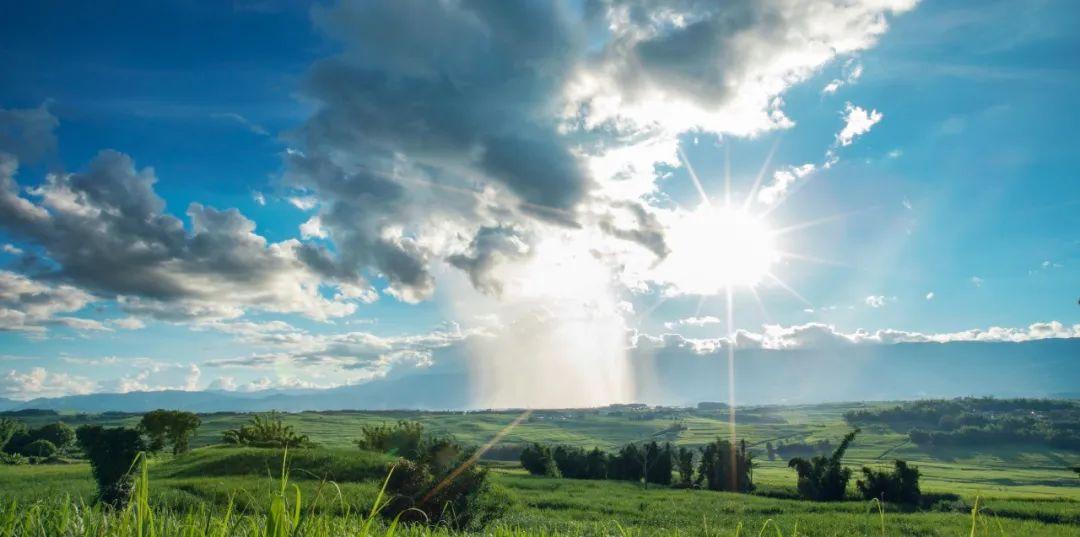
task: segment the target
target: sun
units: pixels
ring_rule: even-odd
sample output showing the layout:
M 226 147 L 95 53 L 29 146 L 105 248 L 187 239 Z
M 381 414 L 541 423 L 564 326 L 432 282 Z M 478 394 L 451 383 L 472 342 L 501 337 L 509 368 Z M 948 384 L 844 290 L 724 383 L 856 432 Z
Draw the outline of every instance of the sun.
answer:
M 753 287 L 769 275 L 773 265 L 780 257 L 774 245 L 775 234 L 762 217 L 752 215 L 743 210 L 728 206 L 712 206 L 704 202 L 693 210 L 682 213 L 671 224 L 668 237 L 669 255 L 656 269 L 681 292 L 688 294 L 713 295 L 731 287 Z

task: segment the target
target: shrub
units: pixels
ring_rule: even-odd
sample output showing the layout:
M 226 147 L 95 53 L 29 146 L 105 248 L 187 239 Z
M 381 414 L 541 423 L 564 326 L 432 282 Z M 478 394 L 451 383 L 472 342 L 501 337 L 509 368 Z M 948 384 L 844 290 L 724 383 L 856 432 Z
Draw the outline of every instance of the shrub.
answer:
M 745 439 L 737 448 L 726 440 L 718 439 L 713 442 L 702 447 L 698 472 L 697 485 L 701 486 L 703 482 L 708 489 L 735 492 L 748 492 L 753 489 L 751 472 L 752 468 L 752 455 L 748 453 Z
M 893 471 L 877 470 L 866 467 L 861 468 L 865 478 L 856 482 L 857 488 L 865 500 L 876 498 L 882 501 L 907 504 L 918 504 L 921 496 L 918 482 L 920 473 L 916 467 L 909 467 L 905 461 L 895 459 Z
M 855 429 L 847 434 L 830 457 L 816 456 L 809 460 L 802 458 L 794 458 L 789 461 L 788 466 L 795 469 L 798 475 L 797 487 L 800 494 L 804 498 L 816 501 L 836 501 L 844 498 L 848 481 L 850 480 L 851 470 L 842 466 L 842 457 L 860 429 Z
M 486 469 L 476 466 L 473 450 L 465 448 L 449 437 L 440 438 L 424 436 L 422 426 L 400 422 L 397 428 L 382 428 L 370 437 L 366 435 L 362 445 L 380 445 L 367 441 L 382 438 L 405 438 L 405 447 L 415 455 L 410 459 L 400 458 L 391 471 L 385 488 L 393 495 L 380 513 L 387 517 L 399 519 L 404 522 L 421 522 L 458 529 L 481 526 L 500 512 L 506 502 L 491 501 Z M 412 441 L 417 438 L 422 439 L 418 444 Z
M 226 430 L 223 434 L 223 441 L 228 444 L 258 447 L 273 447 L 277 448 L 294 447 L 306 447 L 311 445 L 308 436 L 296 433 L 291 426 L 285 425 L 279 412 L 273 411 L 268 414 L 253 416 L 249 423 L 237 429 Z
M 11 465 L 20 465 L 27 464 L 27 458 L 17 453 L 12 453 L 0 452 L 0 464 Z
M 425 438 L 422 423 L 400 420 L 393 426 L 384 424 L 366 426 L 362 426 L 362 437 L 354 442 L 361 449 L 393 454 L 411 460 L 417 460 L 422 451 Z
M 93 474 L 97 483 L 98 497 L 101 502 L 116 507 L 121 507 L 126 504 L 134 484 L 130 471 L 138 455 L 147 448 L 138 430 L 123 427 L 111 428 L 87 425 L 79 428 L 76 432 L 77 441 L 80 447 L 86 454 L 90 462 Z
M 23 449 L 23 453 L 29 456 L 47 458 L 56 455 L 58 451 L 57 446 L 48 440 L 42 439 L 37 439 L 30 443 Z
M 560 477 L 560 473 L 555 461 L 550 447 L 536 443 L 522 450 L 520 461 L 522 465 L 530 474 L 551 477 Z

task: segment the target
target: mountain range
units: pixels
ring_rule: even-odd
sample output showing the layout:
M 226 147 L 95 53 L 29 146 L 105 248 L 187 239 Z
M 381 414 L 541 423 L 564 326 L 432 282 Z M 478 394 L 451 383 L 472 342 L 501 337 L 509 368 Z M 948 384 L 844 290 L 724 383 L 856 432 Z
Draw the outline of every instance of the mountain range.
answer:
M 1080 339 L 1049 339 L 1017 343 L 950 342 L 883 345 L 856 345 L 827 349 L 776 350 L 746 349 L 735 352 L 736 401 L 740 404 L 795 404 L 863 400 L 893 400 L 966 396 L 1029 397 L 1080 397 Z M 0 410 L 43 409 L 95 412 L 113 411 L 138 412 L 159 408 L 172 408 L 203 412 L 229 411 L 383 409 L 469 409 L 479 407 L 473 395 L 467 367 L 458 359 L 436 367 L 360 384 L 320 390 L 272 390 L 244 392 L 214 390 L 101 393 L 19 401 L 0 399 Z M 727 354 L 722 350 L 702 354 L 682 348 L 659 348 L 646 353 L 632 353 L 630 359 L 634 380 L 635 402 L 662 405 L 691 405 L 701 401 L 727 401 Z

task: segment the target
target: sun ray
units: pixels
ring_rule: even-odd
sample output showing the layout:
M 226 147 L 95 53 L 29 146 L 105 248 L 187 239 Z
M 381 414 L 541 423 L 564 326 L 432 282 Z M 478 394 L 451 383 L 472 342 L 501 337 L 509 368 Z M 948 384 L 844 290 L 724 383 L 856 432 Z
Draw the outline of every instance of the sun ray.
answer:
M 743 210 L 747 211 L 753 202 L 761 185 L 762 181 L 767 170 L 779 145 L 779 138 L 777 138 L 766 157 L 757 175 L 750 191 L 743 203 Z
M 734 313 L 732 287 L 729 283 L 725 286 L 726 294 L 727 348 L 728 407 L 729 411 L 728 423 L 731 447 L 730 451 L 731 457 L 730 468 L 736 468 L 736 451 L 737 441 L 735 383 L 734 344 Z M 737 472 L 731 472 L 731 490 L 739 490 Z
M 750 286 L 749 290 L 754 298 L 759 310 L 764 318 L 768 323 L 772 324 L 772 318 L 765 306 L 755 286 Z
M 708 295 L 703 295 L 700 296 L 696 307 L 694 316 L 696 317 L 700 316 L 701 311 L 705 302 L 708 298 Z
M 780 250 L 776 250 L 777 255 L 782 258 L 786 258 L 826 265 L 844 267 L 848 267 L 852 266 L 848 263 L 805 255 Z
M 680 146 L 677 150 L 679 156 L 683 163 L 686 167 L 689 175 L 696 189 L 701 197 L 703 204 L 707 206 L 711 206 L 711 203 L 693 167 L 687 158 L 681 147 Z
M 765 274 L 778 285 L 802 302 L 806 305 L 811 307 L 814 305 L 774 274 L 770 271 Z
M 855 210 L 836 214 L 780 228 L 772 231 L 774 236 L 780 236 L 795 231 L 801 230 L 820 225 L 852 216 L 876 210 L 879 206 L 871 206 Z
M 724 178 L 725 200 L 725 207 L 731 207 L 731 156 L 729 143 L 724 142 Z

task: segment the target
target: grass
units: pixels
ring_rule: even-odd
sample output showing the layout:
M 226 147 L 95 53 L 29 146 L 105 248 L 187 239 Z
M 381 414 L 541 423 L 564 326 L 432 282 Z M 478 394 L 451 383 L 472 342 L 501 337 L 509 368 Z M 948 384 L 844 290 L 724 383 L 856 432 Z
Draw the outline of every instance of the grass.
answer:
M 922 469 L 924 493 L 957 495 L 960 500 L 941 504 L 941 510 L 914 512 L 862 502 L 813 503 L 794 499 L 794 475 L 782 460 L 770 461 L 762 453 L 753 472 L 758 494 L 747 495 L 650 487 L 610 481 L 580 481 L 529 476 L 510 464 L 492 464 L 491 479 L 507 506 L 506 515 L 482 530 L 484 535 L 766 535 L 967 536 L 971 535 L 1048 536 L 1080 535 L 1080 481 L 1065 467 L 1080 463 L 1079 454 L 1033 446 L 990 447 L 969 452 L 922 450 L 891 430 L 865 427 L 844 461 L 853 468 L 888 463 L 893 457 L 907 458 Z M 211 447 L 223 431 L 248 419 L 240 413 L 203 416 L 204 425 L 194 443 L 202 447 L 182 457 L 160 456 L 146 465 L 143 523 L 133 519 L 136 512 L 111 512 L 92 505 L 94 487 L 88 465 L 0 466 L 0 537 L 31 535 L 272 535 L 299 508 L 305 524 L 297 535 L 450 535 L 446 528 L 398 527 L 372 515 L 390 457 L 358 450 L 351 444 L 364 424 L 415 418 L 436 434 L 450 433 L 471 444 L 487 442 L 519 413 L 332 412 L 288 414 L 286 421 L 321 445 L 317 448 L 291 451 L 288 479 L 281 479 L 281 450 Z M 625 442 L 646 439 L 671 426 L 672 416 L 637 419 L 594 411 L 541 412 L 508 433 L 502 443 L 549 442 L 610 449 Z M 738 424 L 738 434 L 754 445 L 784 437 L 791 441 L 836 440 L 848 429 L 839 416 L 856 405 L 820 405 L 801 407 L 766 407 L 742 414 L 769 418 Z M 669 438 L 677 444 L 694 446 L 728 432 L 725 413 L 685 412 L 676 416 L 686 428 Z M 138 417 L 111 417 L 107 423 L 132 425 Z

